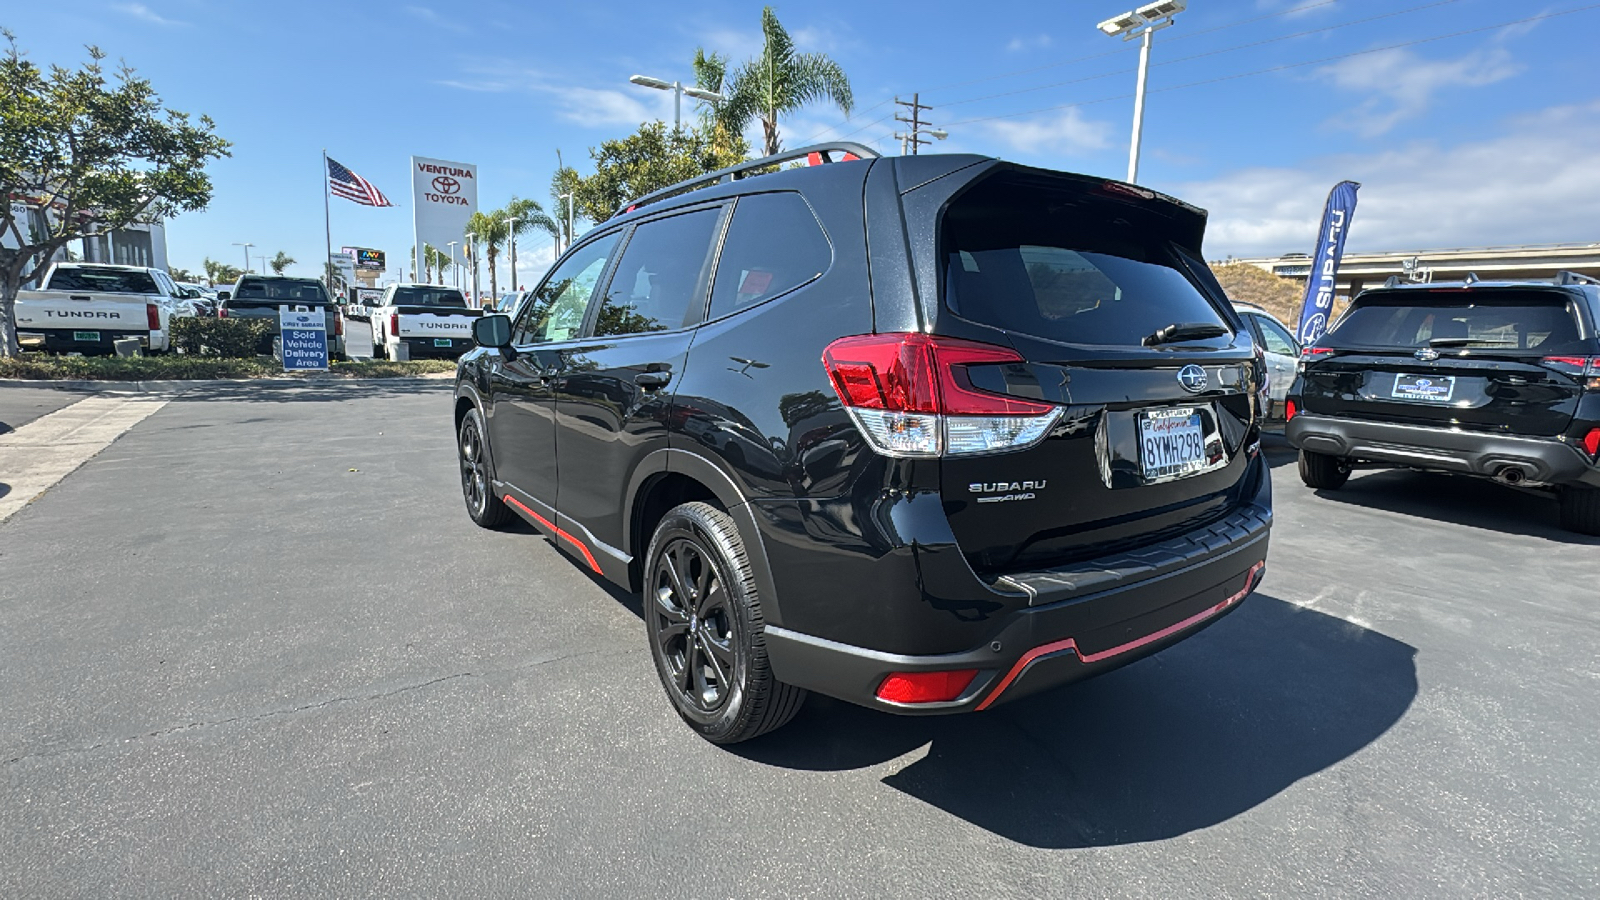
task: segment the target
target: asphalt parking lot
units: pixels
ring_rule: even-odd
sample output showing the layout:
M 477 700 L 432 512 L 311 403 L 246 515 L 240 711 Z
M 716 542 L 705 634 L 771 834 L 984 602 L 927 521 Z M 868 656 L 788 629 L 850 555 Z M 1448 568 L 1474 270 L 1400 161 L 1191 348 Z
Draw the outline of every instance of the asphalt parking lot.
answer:
M 1095 681 L 970 717 L 907 720 L 815 698 L 788 728 L 729 750 L 707 744 L 678 722 L 656 682 L 634 600 L 600 584 L 529 529 L 482 532 L 463 513 L 453 455 L 447 384 L 370 382 L 296 386 L 249 383 L 198 388 L 173 398 L 0 527 L 0 896 L 413 896 L 888 897 L 1593 896 L 1600 879 L 1600 593 L 1600 542 L 1559 531 L 1552 500 L 1487 483 L 1397 471 L 1358 473 L 1343 492 L 1318 497 L 1300 485 L 1285 447 L 1275 447 L 1277 516 L 1266 584 L 1244 606 L 1192 640 Z M 0 421 L 57 400 L 0 384 Z

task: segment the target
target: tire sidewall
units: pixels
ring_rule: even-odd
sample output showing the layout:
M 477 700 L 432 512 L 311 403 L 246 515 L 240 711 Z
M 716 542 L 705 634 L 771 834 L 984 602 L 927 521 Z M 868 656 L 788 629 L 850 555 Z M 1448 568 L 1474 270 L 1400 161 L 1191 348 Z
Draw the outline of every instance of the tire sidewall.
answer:
M 466 495 L 466 486 L 463 480 L 463 499 L 472 520 L 480 525 L 484 523 L 493 495 L 493 467 L 490 460 L 490 453 L 482 418 L 475 406 L 464 416 L 457 432 L 458 467 L 464 462 L 463 439 L 469 427 L 475 429 L 484 475 L 483 498 L 479 507 L 475 509 Z

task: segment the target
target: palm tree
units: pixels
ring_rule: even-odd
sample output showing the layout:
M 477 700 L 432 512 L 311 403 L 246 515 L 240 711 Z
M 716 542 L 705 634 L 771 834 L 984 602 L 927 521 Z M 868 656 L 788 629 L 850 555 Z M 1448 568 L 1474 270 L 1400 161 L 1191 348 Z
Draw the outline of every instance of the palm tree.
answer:
M 285 252 L 280 250 L 268 263 L 271 267 L 275 275 L 281 276 L 287 267 L 298 262 L 292 257 L 288 256 Z
M 747 61 L 727 78 L 725 100 L 716 111 L 716 119 L 733 134 L 741 133 L 751 120 L 759 118 L 763 127 L 765 156 L 780 151 L 779 117 L 793 112 L 814 101 L 829 100 L 848 116 L 853 106 L 853 97 L 848 79 L 840 66 L 824 54 L 802 54 L 795 51 L 793 41 L 769 5 L 762 12 L 763 49 L 758 57 Z M 696 77 L 716 75 L 716 55 L 707 59 L 697 51 Z
M 491 285 L 490 296 L 498 296 L 498 288 L 496 260 L 507 234 L 504 211 L 493 211 L 489 213 L 475 212 L 468 220 L 465 232 L 474 239 L 477 247 L 484 250 L 488 264 Z
M 514 219 L 513 233 L 509 243 L 515 244 L 515 237 L 534 232 L 545 234 L 553 238 L 560 233 L 560 228 L 554 218 L 547 214 L 544 208 L 535 200 L 519 198 L 513 195 L 505 208 L 498 213 L 502 219 Z M 509 263 L 514 271 L 517 261 L 513 258 Z

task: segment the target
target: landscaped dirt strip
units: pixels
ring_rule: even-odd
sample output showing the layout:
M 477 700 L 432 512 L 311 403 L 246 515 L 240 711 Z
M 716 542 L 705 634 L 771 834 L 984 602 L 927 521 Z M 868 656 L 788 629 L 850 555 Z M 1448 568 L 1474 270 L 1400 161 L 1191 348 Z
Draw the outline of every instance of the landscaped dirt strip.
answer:
M 121 435 L 165 405 L 169 399 L 163 396 L 103 394 L 91 397 L 52 413 L 0 437 L 0 523 L 4 521 L 112 443 Z

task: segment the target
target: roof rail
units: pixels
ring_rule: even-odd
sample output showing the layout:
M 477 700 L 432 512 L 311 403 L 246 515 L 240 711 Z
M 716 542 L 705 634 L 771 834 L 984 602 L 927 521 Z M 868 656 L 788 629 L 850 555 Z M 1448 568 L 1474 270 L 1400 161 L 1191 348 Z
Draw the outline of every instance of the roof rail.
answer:
M 1480 282 L 1482 279 L 1474 272 L 1468 272 L 1463 280 L 1466 285 L 1471 285 Z
M 1558 285 L 1575 285 L 1579 284 L 1600 285 L 1600 279 L 1599 279 L 1568 270 L 1561 270 L 1556 274 L 1555 283 Z
M 725 181 L 730 182 L 746 175 L 752 171 L 815 155 L 824 163 L 843 161 L 849 156 L 865 159 L 874 159 L 880 156 L 878 152 L 860 143 L 845 141 L 833 141 L 806 146 L 745 162 L 682 181 L 634 200 L 624 205 L 614 216 L 704 185 Z
M 1399 275 L 1390 275 L 1383 283 L 1383 288 L 1392 288 L 1397 287 L 1405 283 Z

